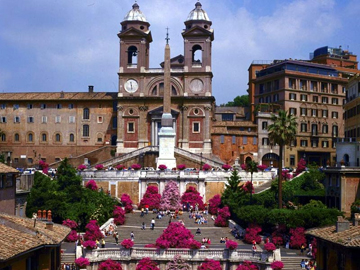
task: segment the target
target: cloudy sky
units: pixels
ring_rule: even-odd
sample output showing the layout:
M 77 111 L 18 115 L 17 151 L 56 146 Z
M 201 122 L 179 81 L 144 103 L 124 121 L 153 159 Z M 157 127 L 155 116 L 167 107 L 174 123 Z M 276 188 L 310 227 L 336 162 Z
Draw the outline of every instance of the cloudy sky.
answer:
M 46 92 L 63 91 L 70 92 L 87 91 L 87 85 L 95 85 L 95 91 L 117 92 L 117 76 L 119 53 L 119 41 L 117 35 L 120 29 L 120 23 L 135 1 L 130 0 L 0 0 L 0 92 Z M 201 4 L 213 23 L 215 38 L 213 45 L 213 92 L 217 105 L 233 100 L 236 96 L 246 94 L 248 78 L 247 69 L 253 60 L 294 59 L 309 59 L 309 53 L 322 46 L 341 47 L 360 56 L 360 1 L 356 0 L 202 0 Z M 138 0 L 137 3 L 151 25 L 153 39 L 150 52 L 151 67 L 156 68 L 163 61 L 166 27 L 169 27 L 171 52 L 172 57 L 183 53 L 183 40 L 181 34 L 187 16 L 194 7 L 196 0 Z

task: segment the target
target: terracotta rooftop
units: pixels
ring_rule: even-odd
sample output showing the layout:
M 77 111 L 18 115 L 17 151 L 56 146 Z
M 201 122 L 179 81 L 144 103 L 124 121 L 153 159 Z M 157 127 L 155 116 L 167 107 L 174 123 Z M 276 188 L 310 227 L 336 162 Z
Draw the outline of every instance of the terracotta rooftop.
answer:
M 117 93 L 113 92 L 31 92 L 27 93 L 0 93 L 0 100 L 13 100 L 17 101 L 22 100 L 20 101 L 29 100 L 55 100 L 59 101 L 64 100 L 96 100 L 100 99 L 105 100 L 110 100 L 117 96 Z
M 311 229 L 306 231 L 306 234 L 331 242 L 347 247 L 360 247 L 360 226 L 354 226 L 350 223 L 349 229 L 340 232 L 336 232 L 336 226 L 330 226 L 321 228 L 317 228 Z
M 19 171 L 12 167 L 8 166 L 3 163 L 0 162 L 0 173 L 19 173 Z
M 53 224 L 53 230 L 46 229 L 46 222 L 37 220 L 34 228 L 34 220 L 29 218 L 24 218 L 3 213 L 0 213 L 0 254 L 0 262 L 7 260 L 20 254 L 25 252 L 39 248 L 45 245 L 59 245 L 71 231 L 70 228 L 57 224 Z

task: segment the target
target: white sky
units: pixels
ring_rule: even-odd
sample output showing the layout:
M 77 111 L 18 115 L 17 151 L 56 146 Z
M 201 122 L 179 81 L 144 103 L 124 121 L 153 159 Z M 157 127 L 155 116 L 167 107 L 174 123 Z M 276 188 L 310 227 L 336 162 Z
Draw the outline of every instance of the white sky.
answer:
M 87 85 L 94 85 L 96 92 L 117 92 L 119 57 L 119 41 L 117 34 L 120 29 L 120 23 L 135 1 L 130 0 L 0 0 L 0 92 L 52 92 L 57 91 L 76 92 L 87 91 Z M 201 0 L 201 4 L 211 20 L 215 35 L 212 54 L 213 74 L 213 92 L 217 105 L 231 101 L 238 95 L 246 94 L 248 79 L 247 69 L 253 60 L 294 59 L 309 59 L 309 53 L 322 46 L 341 47 L 360 55 L 360 37 L 359 33 L 360 19 L 360 1 L 356 0 Z M 183 40 L 181 34 L 186 19 L 189 13 L 195 6 L 196 0 L 138 0 L 137 2 L 150 24 L 153 40 L 150 46 L 150 67 L 155 68 L 163 61 L 166 27 L 169 27 L 171 53 L 172 57 L 183 53 Z

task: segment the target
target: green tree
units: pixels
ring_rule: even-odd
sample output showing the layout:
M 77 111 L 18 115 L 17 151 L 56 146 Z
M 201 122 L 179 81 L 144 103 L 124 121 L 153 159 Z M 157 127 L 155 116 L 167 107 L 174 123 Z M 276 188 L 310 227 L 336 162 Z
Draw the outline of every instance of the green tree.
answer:
M 246 163 L 246 171 L 249 172 L 250 172 L 251 176 L 251 185 L 253 188 L 253 174 L 254 172 L 258 172 L 258 163 L 252 160 Z M 250 195 L 250 204 L 252 204 L 252 193 L 253 193 L 251 190 Z
M 225 104 L 220 105 L 222 106 L 230 107 L 234 106 L 247 107 L 249 106 L 249 96 L 247 95 L 241 95 L 243 96 L 238 96 L 234 98 L 234 100 L 229 102 Z
M 268 126 L 269 136 L 270 141 L 274 144 L 279 145 L 279 157 L 278 182 L 278 206 L 280 210 L 282 207 L 282 184 L 283 150 L 284 146 L 289 145 L 291 141 L 293 141 L 296 137 L 297 125 L 296 118 L 288 112 L 283 110 L 279 110 L 278 115 L 272 113 L 271 118 L 272 124 Z
M 241 179 L 238 174 L 238 170 L 234 169 L 230 177 L 228 177 L 228 181 L 225 185 L 225 189 L 221 197 L 221 201 L 223 205 L 227 205 L 231 209 L 236 209 L 240 202 L 241 193 L 242 195 L 240 184 Z

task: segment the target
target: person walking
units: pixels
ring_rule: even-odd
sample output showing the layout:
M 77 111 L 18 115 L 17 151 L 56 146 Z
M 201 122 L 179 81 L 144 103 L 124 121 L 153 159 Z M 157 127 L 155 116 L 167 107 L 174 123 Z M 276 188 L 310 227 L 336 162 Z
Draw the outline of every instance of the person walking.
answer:
M 101 244 L 101 247 L 104 248 L 105 248 L 105 241 L 103 237 Z
M 303 255 L 305 247 L 305 245 L 303 243 L 301 246 L 301 255 Z
M 146 229 L 146 225 L 144 221 L 142 224 L 142 226 L 141 230 L 145 230 Z
M 253 257 L 254 257 L 257 250 L 256 244 L 253 244 L 252 247 L 252 253 Z
M 155 221 L 154 217 L 151 221 L 151 229 L 154 230 L 155 225 Z
M 117 246 L 118 244 L 119 237 L 117 232 L 115 232 L 114 235 L 115 240 L 116 244 Z
M 134 241 L 135 236 L 134 235 L 133 231 L 132 230 L 130 236 L 132 241 Z

